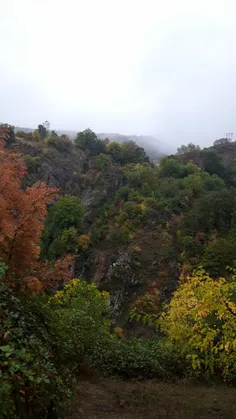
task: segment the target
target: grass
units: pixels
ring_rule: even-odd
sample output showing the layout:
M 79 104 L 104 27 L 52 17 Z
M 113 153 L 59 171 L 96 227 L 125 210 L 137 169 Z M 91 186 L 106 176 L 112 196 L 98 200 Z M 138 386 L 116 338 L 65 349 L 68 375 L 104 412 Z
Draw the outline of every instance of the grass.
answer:
M 168 383 L 148 381 L 144 382 L 125 382 L 112 380 L 80 381 L 79 383 L 73 409 L 72 419 L 165 419 L 198 419 L 215 418 L 232 419 L 236 418 L 236 388 L 232 388 L 224 386 L 204 387 L 190 385 L 182 383 L 169 384 Z

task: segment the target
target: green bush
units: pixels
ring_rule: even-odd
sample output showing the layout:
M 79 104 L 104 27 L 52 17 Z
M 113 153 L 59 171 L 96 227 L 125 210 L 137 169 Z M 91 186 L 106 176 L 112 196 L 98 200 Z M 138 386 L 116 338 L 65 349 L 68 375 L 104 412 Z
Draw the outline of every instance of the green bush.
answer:
M 61 256 L 64 252 L 72 250 L 76 244 L 76 232 L 80 234 L 83 222 L 84 208 L 79 197 L 68 195 L 58 200 L 55 205 L 50 208 L 48 216 L 45 223 L 45 227 L 42 236 L 41 255 L 52 259 L 56 257 Z
M 72 142 L 69 140 L 62 137 L 56 136 L 49 136 L 45 138 L 45 144 L 49 145 L 47 146 L 55 147 L 58 151 L 63 152 L 67 152 L 71 151 L 72 146 Z
M 106 152 L 105 151 L 105 144 L 103 140 L 97 138 L 96 134 L 90 129 L 89 128 L 81 132 L 78 133 L 74 142 L 75 146 L 88 150 L 90 154 L 95 155 Z
M 25 164 L 29 172 L 31 172 L 35 171 L 40 164 L 40 157 L 38 156 L 34 157 L 28 154 L 27 153 L 24 157 Z
M 58 291 L 49 301 L 50 311 L 50 325 L 54 339 L 54 344 L 57 349 L 57 354 L 59 358 L 63 363 L 74 362 L 77 364 L 82 361 L 85 354 L 88 350 L 92 348 L 101 337 L 108 335 L 109 331 L 110 323 L 108 316 L 109 311 L 108 300 L 109 294 L 105 292 L 100 293 L 94 284 L 88 284 L 84 281 L 78 279 L 74 279 L 67 285 L 66 285 L 62 291 Z
M 109 316 L 108 293 L 104 292 L 100 293 L 96 287 L 80 280 L 73 280 L 49 299 L 45 296 L 16 298 L 6 286 L 0 286 L 1 331 L 0 336 L 0 419 L 29 419 L 37 418 L 44 419 L 48 418 L 47 412 L 50 405 L 55 407 L 58 418 L 64 418 L 71 402 L 76 383 L 75 379 L 85 355 L 103 339 L 108 339 L 110 326 Z M 2 271 L 5 271 L 5 267 L 1 265 Z
M 18 298 L 15 297 L 7 287 L 1 285 L 0 294 L 1 326 L 0 353 L 0 379 L 1 383 L 0 392 L 0 418 L 30 418 L 39 417 L 43 419 L 47 417 L 47 409 L 51 402 L 61 412 L 63 417 L 64 408 L 70 403 L 74 381 L 72 367 L 70 372 L 62 365 L 58 365 L 55 358 L 52 354 L 52 337 L 49 332 L 47 318 L 42 308 L 39 303 L 39 296 L 37 301 L 33 299 L 27 299 L 23 302 Z
M 135 338 L 129 339 L 123 339 L 119 340 L 114 338 L 106 342 L 103 341 L 93 348 L 93 350 L 90 354 L 88 361 L 93 367 L 98 369 L 106 375 L 119 376 L 125 379 L 152 379 L 157 378 L 168 379 L 179 376 L 180 377 L 185 375 L 187 371 L 187 362 L 177 350 L 169 347 L 165 339 L 154 339 L 144 340 Z
M 96 157 L 96 165 L 99 170 L 104 172 L 110 168 L 112 164 L 112 161 L 111 156 L 101 153 Z
M 129 240 L 129 232 L 126 230 L 124 231 L 120 229 L 116 228 L 117 229 L 113 229 L 109 234 L 109 240 L 115 245 L 119 245 L 126 244 Z

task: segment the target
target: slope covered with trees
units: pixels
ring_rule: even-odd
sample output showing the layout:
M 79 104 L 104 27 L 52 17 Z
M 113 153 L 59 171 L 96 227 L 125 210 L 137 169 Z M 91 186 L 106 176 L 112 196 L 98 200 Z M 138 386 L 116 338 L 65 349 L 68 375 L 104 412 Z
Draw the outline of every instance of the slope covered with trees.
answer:
M 192 144 L 180 148 L 176 155 L 162 158 L 157 166 L 151 163 L 144 150 L 132 141 L 121 144 L 106 138 L 100 140 L 90 128 L 78 134 L 72 143 L 66 135 L 49 132 L 42 123 L 33 133 L 14 132 L 14 127 L 5 124 L 0 127 L 0 186 L 1 194 L 0 247 L 1 307 L 0 358 L 2 386 L 0 392 L 2 418 L 44 418 L 53 413 L 65 418 L 74 392 L 77 377 L 83 370 L 97 372 L 101 375 L 119 376 L 126 379 L 141 378 L 177 379 L 190 376 L 215 379 L 216 375 L 233 384 L 236 377 L 235 364 L 236 290 L 235 286 L 236 240 L 236 143 L 219 139 L 211 148 L 202 150 Z

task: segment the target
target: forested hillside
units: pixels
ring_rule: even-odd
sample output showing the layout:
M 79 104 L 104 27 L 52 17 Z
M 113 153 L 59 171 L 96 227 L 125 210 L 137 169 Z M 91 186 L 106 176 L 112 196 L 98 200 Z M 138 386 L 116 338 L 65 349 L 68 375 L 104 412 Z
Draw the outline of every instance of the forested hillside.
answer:
M 89 129 L 78 133 L 73 142 L 65 135 L 49 132 L 42 124 L 33 132 L 14 131 L 14 127 L 2 123 L 0 127 L 1 150 L 0 161 L 1 219 L 0 223 L 1 327 L 0 342 L 3 387 L 0 392 L 5 401 L 1 418 L 14 418 L 48 417 L 48 409 L 53 409 L 65 417 L 78 374 L 83 368 L 95 370 L 100 374 L 133 378 L 175 379 L 190 376 L 213 379 L 217 376 L 233 384 L 236 378 L 235 332 L 236 324 L 236 280 L 234 275 L 236 267 L 236 143 L 225 139 L 217 140 L 212 147 L 203 150 L 192 144 L 179 148 L 176 155 L 161 158 L 157 165 L 151 162 L 144 149 L 132 141 L 119 143 L 106 138 L 101 140 Z
M 147 154 L 151 161 L 155 161 L 159 160 L 163 156 L 169 154 L 173 149 L 173 148 L 156 138 L 150 136 L 144 135 L 139 136 L 135 135 L 124 135 L 117 133 L 97 133 L 97 138 L 103 140 L 109 138 L 110 141 L 114 141 L 122 144 L 122 143 L 126 142 L 133 141 L 140 147 L 144 148 Z M 65 134 L 73 141 L 77 134 L 77 132 L 72 130 L 57 130 L 58 135 L 62 135 Z M 32 133 L 33 129 L 29 128 L 25 128 L 15 127 L 15 132 L 22 131 L 26 133 Z

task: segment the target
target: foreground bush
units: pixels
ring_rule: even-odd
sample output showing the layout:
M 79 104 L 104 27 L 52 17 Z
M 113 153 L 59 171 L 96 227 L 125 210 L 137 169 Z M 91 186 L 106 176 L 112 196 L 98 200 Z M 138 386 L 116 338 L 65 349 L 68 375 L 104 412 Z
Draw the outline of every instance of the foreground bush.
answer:
M 72 361 L 78 363 L 82 361 L 87 351 L 91 349 L 97 342 L 109 335 L 110 322 L 108 318 L 108 293 L 104 292 L 100 293 L 94 284 L 88 284 L 84 281 L 78 279 L 74 279 L 60 291 L 59 291 L 50 299 L 48 303 L 50 307 L 50 323 L 51 331 L 54 337 L 54 345 L 57 350 L 57 357 L 64 363 L 71 363 Z
M 58 418 L 65 418 L 76 386 L 76 375 L 87 351 L 105 336 L 109 326 L 107 314 L 107 293 L 100 294 L 96 287 L 79 280 L 73 280 L 62 291 L 58 292 L 50 299 L 44 296 L 30 297 L 17 297 L 5 286 L 1 286 L 0 291 L 1 330 L 0 335 L 0 418 L 23 419 L 39 418 L 43 419 L 48 417 L 48 411 L 55 409 Z
M 180 352 L 170 347 L 165 339 L 155 339 L 145 340 L 133 338 L 120 340 L 114 337 L 108 341 L 103 341 L 95 347 L 89 357 L 88 362 L 95 368 L 100 370 L 106 375 L 119 376 L 125 379 L 153 379 L 157 378 L 166 379 L 183 376 L 187 373 L 188 364 Z
M 1 325 L 0 358 L 0 365 L 1 369 L 0 378 L 1 383 L 0 394 L 0 418 L 31 418 L 38 417 L 43 418 L 47 416 L 47 408 L 51 405 L 60 405 L 61 411 L 70 400 L 73 377 L 63 366 L 56 365 L 56 361 L 52 353 L 51 343 L 52 339 L 48 330 L 47 320 L 39 306 L 38 301 L 35 307 L 30 307 L 30 301 L 22 303 L 20 299 L 13 296 L 11 292 L 5 287 L 1 287 L 0 292 Z

